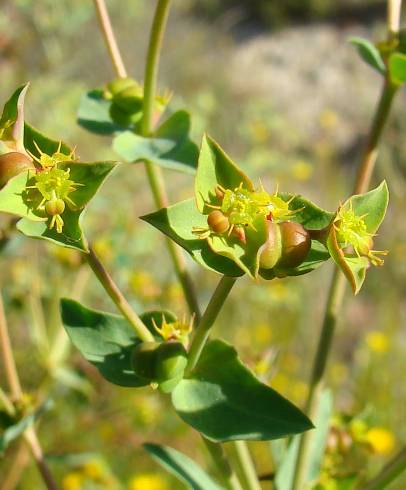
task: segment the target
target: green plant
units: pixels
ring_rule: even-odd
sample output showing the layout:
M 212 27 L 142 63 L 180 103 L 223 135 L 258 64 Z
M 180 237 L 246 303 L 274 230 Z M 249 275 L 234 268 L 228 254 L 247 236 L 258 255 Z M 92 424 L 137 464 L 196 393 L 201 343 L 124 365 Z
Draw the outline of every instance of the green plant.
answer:
M 0 122 L 0 211 L 18 218 L 16 229 L 26 236 L 78 251 L 89 266 L 122 315 L 117 315 L 89 308 L 74 299 L 62 298 L 60 304 L 63 324 L 73 344 L 108 382 L 133 389 L 148 386 L 170 396 L 172 407 L 184 422 L 200 433 L 217 467 L 217 482 L 184 455 L 170 448 L 150 444 L 145 447 L 160 463 L 193 488 L 260 489 L 260 482 L 245 441 L 268 441 L 304 433 L 299 439 L 294 437 L 276 472 L 275 485 L 279 488 L 303 489 L 316 475 L 309 476 L 309 459 L 320 470 L 322 455 L 311 443 L 311 429 L 315 426 L 321 447 L 326 443 L 331 402 L 321 389 L 337 315 L 341 311 L 345 277 L 356 294 L 361 290 L 369 266 L 382 266 L 386 251 L 375 251 L 373 242 L 388 207 L 388 189 L 384 180 L 376 189 L 368 190 L 379 141 L 395 94 L 406 81 L 406 57 L 402 35 L 394 18 L 400 9 L 400 2 L 389 2 L 389 38 L 377 47 L 364 40 L 352 39 L 363 59 L 384 76 L 384 86 L 353 195 L 337 205 L 334 211 L 326 211 L 305 197 L 276 189 L 269 191 L 260 183 L 256 185 L 210 136 L 204 135 L 200 150 L 190 137 L 190 114 L 183 110 L 171 112 L 170 95 L 157 94 L 158 64 L 170 1 L 158 0 L 150 38 L 143 86 L 128 76 L 120 55 L 103 1 L 94 0 L 117 77 L 83 96 L 78 114 L 78 123 L 91 132 L 110 136 L 115 150 L 124 161 L 121 165 L 144 164 L 157 209 L 141 218 L 166 235 L 168 250 L 193 319 L 189 323 L 167 311 L 149 311 L 138 314 L 117 286 L 82 230 L 82 218 L 88 204 L 118 163 L 109 161 L 82 163 L 65 143 L 50 139 L 29 125 L 23 117 L 27 84 L 18 88 L 6 103 Z M 209 339 L 218 316 L 236 281 L 245 274 L 253 281 L 282 279 L 311 273 L 331 258 L 337 266 L 332 285 L 312 377 L 305 413 L 258 378 L 244 364 L 233 346 L 219 339 Z M 44 412 L 38 407 L 25 406 L 14 363 L 4 315 L 0 319 L 2 350 L 10 394 L 0 391 L 7 419 L 1 441 L 3 448 L 22 433 L 29 443 L 48 488 L 57 488 L 40 449 L 32 423 Z M 181 248 L 197 263 L 222 277 L 205 310 L 201 315 L 195 289 Z M 194 197 L 169 205 L 160 167 L 195 174 Z M 404 452 L 375 482 L 390 482 L 404 464 Z M 229 461 L 223 447 L 224 442 L 232 442 L 235 454 L 234 461 Z M 363 482 L 352 478 L 350 489 Z M 326 409 L 320 416 L 319 399 Z

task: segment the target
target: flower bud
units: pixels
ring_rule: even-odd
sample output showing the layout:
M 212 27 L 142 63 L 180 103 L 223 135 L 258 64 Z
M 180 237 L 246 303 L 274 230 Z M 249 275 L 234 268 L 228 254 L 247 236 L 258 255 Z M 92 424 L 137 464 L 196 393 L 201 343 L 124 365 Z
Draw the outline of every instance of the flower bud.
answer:
M 273 269 L 280 259 L 281 258 L 282 250 L 281 232 L 278 224 L 270 221 L 266 221 L 267 231 L 267 239 L 265 243 L 261 248 L 260 261 L 260 267 L 264 269 Z
M 113 99 L 114 103 L 123 111 L 128 114 L 133 114 L 142 110 L 143 100 L 143 95 L 142 88 L 138 86 L 130 86 L 119 92 Z
M 177 341 L 162 342 L 157 350 L 156 365 L 156 380 L 159 384 L 160 390 L 166 393 L 171 391 L 182 378 L 187 364 L 187 353 L 182 343 Z
M 4 186 L 9 180 L 17 175 L 22 172 L 30 169 L 35 171 L 35 166 L 30 158 L 24 154 L 19 152 L 9 152 L 0 156 L 0 188 Z
M 228 231 L 230 225 L 227 217 L 220 210 L 216 210 L 211 212 L 208 216 L 207 220 L 209 228 L 215 233 L 222 234 Z
M 282 257 L 278 263 L 278 267 L 287 268 L 293 268 L 299 266 L 304 260 L 310 251 L 311 243 L 310 234 L 301 224 L 294 222 L 283 222 L 279 224 L 282 243 Z
M 161 343 L 155 342 L 140 342 L 134 349 L 132 353 L 132 364 L 135 374 L 139 377 L 152 383 L 156 378 L 156 369 L 157 351 Z
M 112 94 L 113 97 L 117 95 L 120 92 L 130 87 L 137 86 L 138 86 L 137 82 L 133 79 L 129 77 L 124 77 L 122 78 L 118 78 L 110 82 L 107 86 L 108 91 Z
M 45 205 L 45 209 L 46 213 L 50 216 L 55 216 L 60 215 L 64 212 L 65 208 L 65 202 L 61 199 L 52 199 L 54 200 L 47 201 Z

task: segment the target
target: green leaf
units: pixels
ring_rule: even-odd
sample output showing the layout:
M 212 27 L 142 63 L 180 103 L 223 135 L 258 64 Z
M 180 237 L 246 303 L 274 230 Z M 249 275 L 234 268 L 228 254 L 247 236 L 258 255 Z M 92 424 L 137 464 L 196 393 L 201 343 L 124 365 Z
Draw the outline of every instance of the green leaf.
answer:
M 47 411 L 52 408 L 53 404 L 52 400 L 48 400 L 30 414 L 24 417 L 14 424 L 5 429 L 4 431 L 0 436 L 0 456 L 3 455 L 8 446 L 12 441 L 16 439 L 26 431 L 29 427 L 33 425 L 35 421 L 39 418 Z
M 240 361 L 234 348 L 220 340 L 213 340 L 207 344 L 197 365 L 190 378 L 184 379 L 177 385 L 172 393 L 172 402 L 179 416 L 187 423 L 211 440 L 219 442 L 235 440 L 270 440 L 302 432 L 312 428 L 312 423 L 301 411 L 271 388 L 258 380 Z
M 120 386 L 133 387 L 145 386 L 149 383 L 136 376 L 132 367 L 131 360 L 132 350 L 140 341 L 136 336 L 134 331 L 125 319 L 120 316 L 88 308 L 73 300 L 64 298 L 61 302 L 61 313 L 64 326 L 72 342 L 85 358 L 95 366 L 103 377 L 112 383 Z M 172 313 L 164 311 L 154 311 L 140 315 L 141 319 L 151 331 L 156 335 L 151 319 L 155 319 L 157 325 L 160 326 L 163 318 L 169 322 L 176 319 Z
M 17 229 L 29 237 L 47 240 L 55 244 L 87 252 L 87 242 L 82 230 L 81 222 L 85 207 L 96 193 L 105 179 L 114 168 L 116 164 L 111 162 L 79 163 L 73 162 L 58 164 L 61 169 L 70 169 L 70 179 L 81 185 L 70 195 L 75 204 L 75 208 L 67 206 L 61 216 L 64 222 L 62 233 L 58 233 L 55 229 L 48 229 L 48 218 L 39 220 L 45 215 L 33 216 L 37 213 L 27 209 L 24 200 L 24 192 L 26 180 L 26 175 L 19 175 L 10 181 L 0 192 L 0 210 L 24 217 L 17 225 Z M 19 214 L 15 211 L 22 209 L 24 205 L 26 209 L 26 215 Z M 19 202 L 19 208 L 12 208 L 15 201 Z M 17 184 L 20 186 L 17 193 L 14 188 Z
M 5 105 L 3 111 L 0 121 L 0 151 L 5 144 L 4 152 L 7 152 L 7 143 L 2 143 L 1 140 L 6 141 L 10 140 L 16 143 L 16 151 L 24 152 L 23 137 L 24 139 L 24 106 L 25 96 L 30 84 L 26 84 L 19 87 L 12 95 Z
M 230 276 L 240 276 L 244 273 L 234 262 L 227 258 L 214 253 L 211 249 L 206 240 L 199 239 L 192 233 L 193 227 L 203 227 L 207 226 L 207 217 L 201 214 L 197 209 L 194 199 L 189 199 L 147 215 L 140 217 L 162 232 L 177 243 L 189 253 L 195 261 L 204 267 L 212 271 Z
M 113 142 L 113 147 L 118 154 L 127 161 L 136 163 L 143 161 L 149 161 L 157 165 L 167 168 L 193 174 L 197 165 L 198 151 L 198 147 L 189 139 L 190 125 L 190 115 L 185 111 L 178 111 L 173 114 L 158 128 L 153 137 L 145 137 L 126 131 L 116 137 Z
M 175 449 L 161 445 L 149 443 L 142 444 L 143 446 L 150 455 L 164 468 L 185 484 L 192 490 L 222 490 L 222 487 L 213 481 L 209 475 L 198 465 L 191 459 Z
M 320 474 L 320 470 L 324 455 L 325 448 L 329 431 L 330 421 L 333 411 L 333 399 L 330 390 L 324 390 L 321 396 L 320 403 L 317 415 L 315 419 L 315 428 L 312 435 L 311 443 L 309 450 L 308 469 L 304 484 L 316 479 Z M 295 437 L 291 443 L 278 468 L 275 478 L 275 484 L 276 490 L 290 490 L 292 486 L 300 437 Z
M 357 37 L 353 37 L 348 41 L 355 46 L 361 58 L 369 65 L 380 73 L 385 75 L 386 69 L 385 64 L 383 60 L 379 51 L 374 44 L 365 39 Z
M 329 224 L 334 216 L 334 213 L 324 210 L 309 200 L 300 195 L 298 195 L 287 193 L 281 193 L 277 195 L 287 202 L 290 201 L 289 209 L 293 210 L 298 210 L 297 214 L 292 216 L 291 220 L 302 224 L 305 229 L 310 230 L 320 230 L 326 228 Z
M 390 55 L 388 62 L 388 66 L 390 77 L 393 83 L 397 85 L 401 85 L 406 83 L 406 55 L 401 53 L 394 53 Z
M 368 232 L 374 234 L 376 233 L 384 218 L 387 210 L 389 199 L 389 194 L 386 181 L 383 181 L 378 187 L 366 193 L 353 196 L 343 205 L 344 208 L 349 202 L 357 216 L 364 216 L 364 220 Z
M 207 211 L 206 204 L 211 202 L 215 196 L 215 188 L 219 185 L 227 189 L 236 189 L 242 182 L 247 190 L 253 190 L 253 185 L 249 178 L 242 172 L 216 142 L 207 135 L 203 137 L 199 158 L 197 173 L 195 183 L 195 192 L 198 210 L 202 213 Z
M 107 100 L 103 97 L 103 89 L 96 89 L 90 91 L 83 95 L 80 101 L 78 112 L 78 124 L 87 130 L 94 133 L 104 135 L 109 135 L 123 130 L 123 127 L 115 123 L 110 116 L 110 112 L 111 101 Z
M 72 154 L 72 149 L 67 145 L 63 142 L 54 140 L 49 138 L 39 131 L 27 123 L 24 123 L 24 145 L 25 149 L 29 151 L 33 155 L 40 158 L 40 151 L 39 153 L 38 148 L 44 153 L 51 155 L 59 151 L 59 152 L 64 154 L 68 156 Z

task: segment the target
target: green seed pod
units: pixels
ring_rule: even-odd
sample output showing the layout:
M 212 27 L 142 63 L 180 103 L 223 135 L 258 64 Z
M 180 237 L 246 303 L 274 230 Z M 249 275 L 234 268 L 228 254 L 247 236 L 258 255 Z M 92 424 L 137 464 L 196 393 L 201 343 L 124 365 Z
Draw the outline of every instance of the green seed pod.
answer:
M 161 344 L 157 342 L 140 342 L 134 349 L 132 353 L 132 364 L 135 374 L 141 378 L 150 382 L 155 381 L 156 377 L 156 373 L 157 351 Z
M 133 79 L 129 77 L 125 77 L 123 78 L 118 78 L 110 82 L 107 86 L 108 91 L 110 92 L 113 97 L 117 95 L 120 92 L 130 87 L 137 86 L 138 86 L 137 82 Z
M 161 387 L 162 384 L 165 390 L 167 386 L 166 382 L 176 379 L 182 379 L 187 363 L 187 353 L 182 343 L 177 341 L 170 341 L 161 343 L 157 351 L 156 364 L 156 380 Z
M 24 154 L 19 152 L 9 152 L 0 156 L 0 188 L 2 188 L 9 180 L 17 175 L 22 172 L 28 170 L 35 170 L 35 166 L 30 158 Z
M 283 222 L 279 224 L 282 243 L 282 254 L 281 258 L 277 264 L 278 268 L 293 268 L 299 266 L 304 260 L 310 251 L 311 243 L 310 233 L 300 224 L 295 222 Z
M 229 228 L 230 224 L 228 218 L 219 210 L 213 210 L 208 216 L 207 220 L 209 228 L 216 233 L 221 234 L 226 233 Z
M 109 110 L 110 116 L 114 122 L 121 126 L 126 127 L 136 124 L 142 117 L 142 113 L 140 112 L 134 114 L 130 114 L 125 112 L 118 106 L 114 103 L 112 103 Z
M 133 114 L 142 110 L 143 100 L 143 92 L 141 87 L 137 86 L 131 86 L 117 93 L 113 99 L 114 103 L 123 111 L 128 114 Z
M 179 383 L 183 378 L 183 372 L 182 374 L 174 378 L 172 378 L 159 384 L 158 389 L 163 393 L 168 394 L 166 393 L 171 393 L 173 390 Z
M 273 269 L 280 259 L 282 254 L 282 245 L 281 234 L 280 230 L 279 225 L 271 221 L 267 221 L 266 223 L 268 231 L 268 235 L 267 240 L 261 248 L 260 263 L 260 267 L 264 269 Z
M 55 199 L 48 201 L 45 205 L 45 209 L 46 213 L 50 216 L 55 216 L 60 215 L 64 212 L 65 208 L 65 202 L 61 199 Z

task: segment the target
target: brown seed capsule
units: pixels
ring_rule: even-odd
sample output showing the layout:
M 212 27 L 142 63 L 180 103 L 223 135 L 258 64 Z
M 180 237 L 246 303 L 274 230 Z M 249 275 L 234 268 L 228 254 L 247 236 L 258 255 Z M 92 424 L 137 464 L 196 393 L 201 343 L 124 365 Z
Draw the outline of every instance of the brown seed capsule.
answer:
M 260 267 L 264 269 L 272 269 L 277 264 L 281 257 L 282 251 L 282 246 L 281 235 L 279 225 L 270 221 L 266 221 L 267 230 L 268 230 L 267 236 L 267 240 L 262 247 L 260 258 Z
M 19 152 L 9 152 L 0 156 L 0 188 L 7 184 L 9 180 L 17 175 L 22 172 L 30 169 L 35 171 L 35 166 L 30 158 L 24 154 Z
M 280 260 L 278 263 L 278 267 L 287 268 L 294 268 L 301 264 L 309 253 L 311 245 L 311 241 L 309 233 L 301 224 L 294 222 L 283 222 L 279 224 L 282 243 L 282 255 Z
M 210 229 L 214 232 L 220 234 L 227 232 L 230 226 L 228 218 L 219 210 L 214 210 L 208 215 L 207 222 Z

